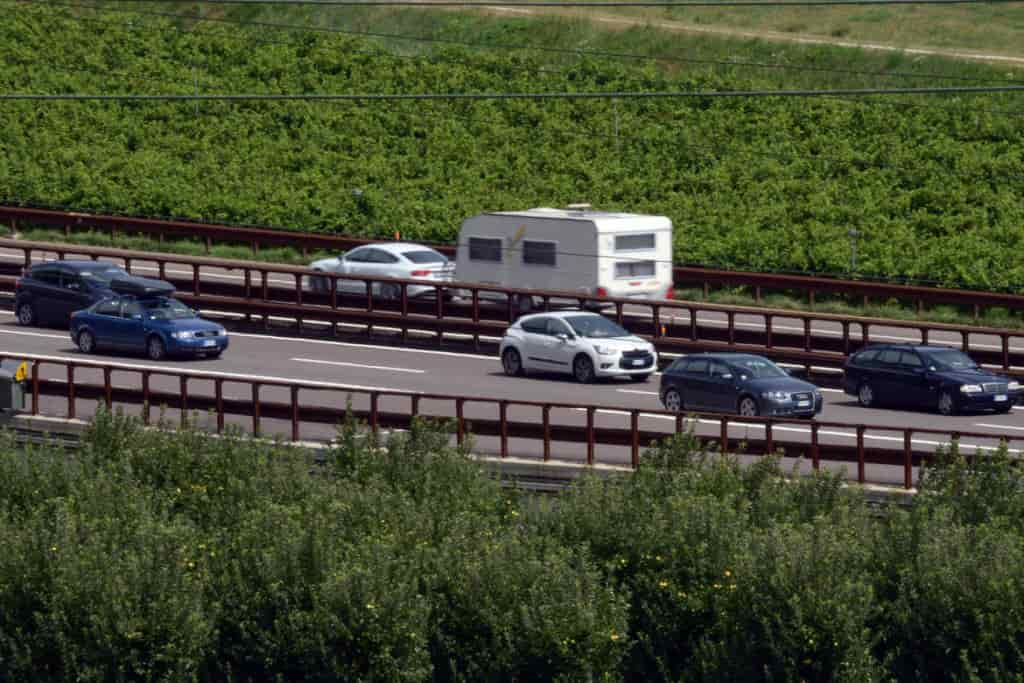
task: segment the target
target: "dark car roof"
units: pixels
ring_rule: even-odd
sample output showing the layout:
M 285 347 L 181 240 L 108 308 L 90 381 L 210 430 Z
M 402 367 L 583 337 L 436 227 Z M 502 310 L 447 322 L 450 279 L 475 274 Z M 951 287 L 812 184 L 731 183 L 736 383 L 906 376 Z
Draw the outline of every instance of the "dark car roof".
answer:
M 949 350 L 960 351 L 960 349 L 949 345 L 915 344 L 910 343 L 902 344 L 884 343 L 886 344 L 870 344 L 863 348 L 858 350 L 858 353 L 866 351 L 891 349 L 896 350 L 932 351 L 935 350 Z
M 727 362 L 739 360 L 745 358 L 755 358 L 764 360 L 768 360 L 766 357 L 755 354 L 738 352 L 713 352 L 707 353 L 686 354 L 685 358 L 690 359 L 703 358 Z

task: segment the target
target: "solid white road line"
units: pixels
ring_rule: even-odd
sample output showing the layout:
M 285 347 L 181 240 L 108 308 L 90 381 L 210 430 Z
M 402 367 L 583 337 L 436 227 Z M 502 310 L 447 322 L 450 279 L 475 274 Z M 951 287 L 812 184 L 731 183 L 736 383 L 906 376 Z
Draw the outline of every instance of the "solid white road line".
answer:
M 0 329 L 0 333 L 14 335 L 36 337 L 57 339 L 61 339 L 71 343 L 70 333 L 66 334 L 52 334 L 33 332 L 21 330 L 12 330 Z
M 987 428 L 998 429 L 1006 429 L 1013 430 L 1024 431 L 1024 426 L 1000 425 L 996 424 L 980 423 L 975 423 L 974 426 Z
M 295 357 L 290 359 L 292 361 L 306 363 L 320 364 L 336 366 L 362 368 L 366 369 L 381 370 L 391 372 L 399 372 L 419 374 L 427 372 L 421 369 L 416 369 L 374 365 L 363 364 L 346 362 L 332 361 L 317 359 Z
M 649 391 L 636 390 L 620 389 L 615 390 L 620 393 L 633 394 L 646 395 L 650 395 L 657 396 L 659 392 Z

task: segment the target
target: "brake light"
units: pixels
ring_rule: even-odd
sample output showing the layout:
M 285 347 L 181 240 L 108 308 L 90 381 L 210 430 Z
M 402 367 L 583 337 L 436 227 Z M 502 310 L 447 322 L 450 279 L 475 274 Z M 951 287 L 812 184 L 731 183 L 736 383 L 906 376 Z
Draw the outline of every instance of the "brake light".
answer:
M 428 276 L 433 272 L 430 270 L 413 270 L 410 275 L 413 277 L 423 277 Z
M 604 297 L 608 295 L 607 289 L 603 287 L 598 287 L 596 291 L 596 295 L 600 297 Z
M 674 297 L 674 283 L 673 285 L 669 285 L 666 291 L 665 295 L 665 299 L 673 299 Z

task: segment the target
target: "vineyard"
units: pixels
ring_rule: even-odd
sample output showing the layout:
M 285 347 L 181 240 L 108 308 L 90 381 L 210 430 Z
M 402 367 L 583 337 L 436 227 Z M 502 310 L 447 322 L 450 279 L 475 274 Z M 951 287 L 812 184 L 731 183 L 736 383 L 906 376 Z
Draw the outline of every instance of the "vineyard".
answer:
M 1024 130 L 1019 94 L 909 98 L 635 98 L 560 100 L 511 99 L 326 102 L 124 102 L 6 101 L 0 104 L 0 198 L 10 203 L 275 226 L 317 231 L 452 241 L 463 218 L 481 211 L 588 201 L 597 207 L 667 214 L 675 223 L 678 262 L 752 269 L 844 273 L 850 270 L 856 229 L 856 270 L 859 274 L 908 277 L 979 287 L 1011 288 L 1024 277 L 1024 204 L 1021 200 Z M 485 53 L 446 44 L 425 54 L 406 54 L 384 43 L 328 32 L 273 32 L 256 26 L 202 25 L 202 30 L 165 19 L 19 5 L 0 26 L 0 92 L 47 94 L 304 94 L 583 92 L 708 92 L 778 88 L 778 78 L 744 71 L 579 58 L 568 60 L 510 51 Z M 966 84 L 945 79 L 928 85 Z M 993 68 L 990 79 L 1008 78 Z

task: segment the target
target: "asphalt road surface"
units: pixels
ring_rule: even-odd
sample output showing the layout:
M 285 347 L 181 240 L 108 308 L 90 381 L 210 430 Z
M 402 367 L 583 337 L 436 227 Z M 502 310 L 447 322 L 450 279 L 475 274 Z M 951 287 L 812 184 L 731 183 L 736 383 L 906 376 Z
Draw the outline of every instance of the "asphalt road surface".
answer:
M 139 387 L 139 368 L 162 368 L 207 372 L 230 378 L 319 382 L 324 390 L 303 390 L 302 404 L 366 407 L 369 399 L 359 391 L 375 389 L 434 394 L 599 405 L 596 425 L 628 429 L 630 418 L 622 409 L 660 410 L 657 375 L 644 383 L 612 381 L 583 386 L 557 376 L 505 377 L 496 358 L 489 355 L 259 334 L 231 333 L 231 346 L 223 357 L 213 360 L 174 360 L 154 364 L 146 358 L 120 355 L 82 356 L 63 329 L 18 328 L 10 312 L 0 313 L 0 352 L 5 354 L 32 353 L 58 358 L 101 361 L 124 369 L 113 374 L 114 385 Z M 867 447 L 902 449 L 904 427 L 930 428 L 992 434 L 993 439 L 964 439 L 961 447 L 991 447 L 999 437 L 1012 438 L 1011 451 L 1024 450 L 1024 409 L 1018 408 L 1008 415 L 979 414 L 944 418 L 937 413 L 859 408 L 854 399 L 834 390 L 825 390 L 826 406 L 818 421 L 887 426 L 895 431 L 870 431 L 866 436 Z M 774 431 L 775 440 L 809 444 L 810 427 L 802 425 L 778 425 Z M 867 480 L 882 483 L 902 483 L 902 468 L 869 464 Z M 597 445 L 596 461 L 614 464 L 629 463 L 629 448 Z M 822 426 L 819 432 L 821 443 L 853 443 L 853 428 Z M 584 461 L 585 445 L 560 442 L 552 446 L 552 458 Z M 641 429 L 669 433 L 674 430 L 674 418 L 646 414 L 640 418 Z M 731 439 L 763 439 L 763 427 L 737 420 L 730 428 Z M 584 425 L 586 411 L 558 408 L 551 413 L 552 424 Z M 540 453 L 540 442 L 523 439 L 510 439 L 510 455 L 536 458 Z M 467 419 L 492 419 L 498 414 L 495 403 L 470 403 L 464 408 Z M 423 401 L 420 412 L 441 416 L 454 416 L 453 401 Z M 538 408 L 510 406 L 509 419 L 538 423 L 541 418 Z M 334 430 L 327 425 L 302 425 L 302 439 L 327 439 Z M 939 435 L 919 434 L 912 437 L 915 449 L 932 450 L 945 440 Z M 380 404 L 381 411 L 407 411 L 411 400 L 405 397 L 383 397 Z M 46 397 L 41 407 L 44 414 L 64 415 L 67 400 Z M 290 434 L 286 421 L 263 419 L 264 434 Z M 264 387 L 262 399 L 288 402 L 288 392 L 284 388 Z M 698 432 L 715 437 L 720 429 L 717 420 L 701 420 L 695 426 Z M 244 399 L 249 395 L 246 386 L 226 381 L 224 394 Z M 189 393 L 212 395 L 212 381 L 190 382 Z M 154 378 L 153 389 L 177 392 L 178 380 Z M 99 371 L 79 370 L 75 382 L 97 382 L 102 376 Z M 497 438 L 480 437 L 476 450 L 497 452 Z M 62 368 L 43 365 L 43 378 L 66 378 Z M 79 400 L 75 407 L 83 417 L 96 408 L 94 402 Z M 247 427 L 249 418 L 239 417 L 227 421 Z M 172 411 L 166 417 L 176 421 L 179 415 Z

